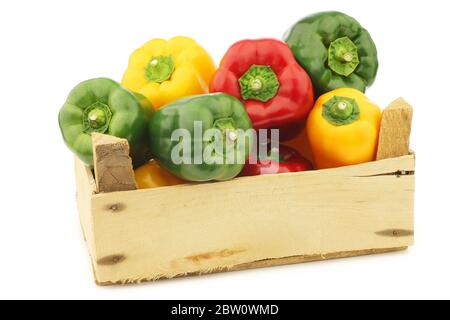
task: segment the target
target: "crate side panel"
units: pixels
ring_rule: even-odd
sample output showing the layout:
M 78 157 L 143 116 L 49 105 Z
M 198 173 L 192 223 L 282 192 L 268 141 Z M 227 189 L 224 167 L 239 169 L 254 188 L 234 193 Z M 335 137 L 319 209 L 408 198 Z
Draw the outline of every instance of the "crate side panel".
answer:
M 413 217 L 414 175 L 397 177 L 393 173 L 399 170 L 414 171 L 414 155 L 349 167 L 303 173 L 244 178 L 226 182 L 97 195 L 93 199 L 93 218 L 98 259 L 94 262 L 99 283 L 134 282 L 162 278 L 168 278 L 191 273 L 203 273 L 224 270 L 258 261 L 297 256 L 318 256 L 336 253 L 377 249 L 403 248 L 413 244 Z
M 85 241 L 86 240 L 90 254 L 93 259 L 96 259 L 95 250 L 95 241 L 93 229 L 92 216 L 92 197 L 94 193 L 95 189 L 95 181 L 92 174 L 88 168 L 79 160 L 75 158 L 75 167 L 77 191 L 77 204 L 80 217 L 80 221 Z

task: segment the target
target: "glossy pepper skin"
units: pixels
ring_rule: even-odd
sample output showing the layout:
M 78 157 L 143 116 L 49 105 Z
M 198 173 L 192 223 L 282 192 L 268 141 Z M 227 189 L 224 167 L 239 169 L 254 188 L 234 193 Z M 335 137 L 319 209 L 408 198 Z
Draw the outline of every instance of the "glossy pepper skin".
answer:
M 256 161 L 248 160 L 240 175 L 241 176 L 251 176 L 271 174 L 276 174 L 312 170 L 313 168 L 312 164 L 294 149 L 283 145 L 279 145 L 279 148 L 269 147 L 267 157 L 263 159 L 261 157 Z
M 320 95 L 338 88 L 354 88 L 363 92 L 374 82 L 378 68 L 378 62 L 376 46 L 369 33 L 353 18 L 343 13 L 337 12 L 322 12 L 305 18 L 296 23 L 287 33 L 285 39 L 295 56 L 297 60 L 308 73 L 313 81 L 316 96 Z
M 137 92 L 143 95 L 151 102 L 155 109 L 159 109 L 166 104 L 181 97 L 207 93 L 210 79 L 216 69 L 214 62 L 208 53 L 196 42 L 192 39 L 185 37 L 176 37 L 169 40 L 157 39 L 151 40 L 135 51 L 130 57 L 128 68 L 124 74 L 122 81 L 122 85 L 134 92 Z
M 211 80 L 210 88 L 211 92 L 225 92 L 241 100 L 244 104 L 255 129 L 263 129 L 278 128 L 282 130 L 294 126 L 305 120 L 314 103 L 313 87 L 309 77 L 296 61 L 289 47 L 282 41 L 271 39 L 262 39 L 258 40 L 245 40 L 232 45 L 223 58 L 219 68 Z
M 283 142 L 283 145 L 285 145 L 294 149 L 311 162 L 313 161 L 313 158 L 311 149 L 307 135 L 306 125 L 305 123 L 305 127 L 302 128 L 299 134 L 292 139 L 288 141 Z
M 348 88 L 342 88 L 327 93 L 321 96 L 317 101 L 307 120 L 307 134 L 309 139 L 313 154 L 315 165 L 317 169 L 331 168 L 369 162 L 374 160 L 376 153 L 381 117 L 381 112 L 379 107 L 372 102 L 362 93 L 356 89 Z
M 162 168 L 159 165 L 156 161 L 152 160 L 135 170 L 135 177 L 138 189 L 143 189 L 154 188 L 177 185 L 186 183 L 187 182 L 178 178 Z
M 83 81 L 72 90 L 59 113 L 59 124 L 63 138 L 67 146 L 87 165 L 93 166 L 93 155 L 91 137 L 91 133 L 95 132 L 107 134 L 127 139 L 129 143 L 134 165 L 136 166 L 148 160 L 148 149 L 146 141 L 148 121 L 153 111 L 149 102 L 141 96 L 137 96 L 132 93 L 113 80 L 104 78 Z
M 231 179 L 238 175 L 242 169 L 252 147 L 253 136 L 245 137 L 245 131 L 252 128 L 251 122 L 241 102 L 233 97 L 222 93 L 189 97 L 175 101 L 158 110 L 152 118 L 149 126 L 150 146 L 153 156 L 161 166 L 179 178 L 185 180 L 198 182 L 216 180 L 220 181 Z M 221 147 L 226 145 L 229 149 L 219 150 L 215 155 L 216 159 L 221 160 L 222 163 L 210 161 L 213 157 L 202 157 L 208 149 L 214 147 L 216 141 L 222 141 Z M 183 155 L 188 161 L 175 161 L 172 153 Z M 207 129 L 214 129 L 220 136 L 206 136 Z M 188 134 L 188 138 L 177 136 L 173 138 L 174 132 Z M 185 149 L 180 151 L 179 147 L 186 143 L 190 153 Z M 200 153 L 200 159 L 195 157 L 196 146 Z M 225 159 L 231 154 L 235 155 L 230 162 Z M 201 131 L 199 136 L 198 125 Z

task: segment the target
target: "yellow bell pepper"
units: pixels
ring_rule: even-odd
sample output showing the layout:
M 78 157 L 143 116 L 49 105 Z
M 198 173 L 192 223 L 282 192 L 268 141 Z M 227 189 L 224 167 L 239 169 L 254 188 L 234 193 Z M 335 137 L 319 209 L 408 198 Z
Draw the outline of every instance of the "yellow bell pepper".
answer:
M 380 108 L 368 99 L 364 94 L 357 90 L 348 88 L 342 88 L 327 93 L 321 96 L 317 101 L 307 120 L 307 134 L 311 146 L 315 164 L 317 169 L 331 168 L 373 161 L 376 155 L 381 117 L 381 113 Z
M 166 186 L 170 186 L 182 184 L 187 183 L 187 182 L 180 179 L 173 175 L 169 172 L 160 167 L 156 161 L 152 160 L 144 165 L 140 167 L 134 171 L 138 189 L 156 188 Z
M 210 80 L 216 69 L 214 62 L 208 53 L 196 42 L 192 39 L 185 37 L 176 37 L 169 40 L 155 39 L 151 40 L 133 53 L 130 58 L 128 68 L 125 73 L 122 80 L 122 85 L 134 92 L 142 94 L 151 102 L 155 109 L 158 109 L 170 102 L 182 97 L 207 93 Z

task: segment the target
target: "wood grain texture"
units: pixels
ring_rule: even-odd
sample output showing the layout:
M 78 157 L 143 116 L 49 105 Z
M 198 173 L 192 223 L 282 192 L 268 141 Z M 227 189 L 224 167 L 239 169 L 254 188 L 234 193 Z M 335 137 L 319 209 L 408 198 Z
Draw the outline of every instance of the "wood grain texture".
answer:
M 401 157 L 341 168 L 266 176 L 240 178 L 225 182 L 185 185 L 143 190 L 98 194 L 92 196 L 89 205 L 80 206 L 80 211 L 85 209 L 84 229 L 91 230 L 92 237 L 87 237 L 92 257 L 96 280 L 99 284 L 130 283 L 189 275 L 326 259 L 403 249 L 413 244 L 414 154 Z M 79 187 L 89 189 L 89 185 Z
M 95 249 L 94 241 L 95 243 L 92 215 L 92 197 L 96 191 L 96 186 L 94 177 L 91 170 L 83 163 L 79 159 L 75 158 L 75 167 L 77 190 L 77 194 L 76 194 L 78 209 L 84 238 L 87 242 L 90 255 L 93 260 L 96 260 Z
M 153 281 L 177 278 L 191 276 L 199 276 L 205 274 L 238 271 L 261 268 L 265 268 L 311 262 L 347 258 L 369 255 L 389 253 L 403 251 L 408 249 L 408 247 L 401 247 L 397 248 L 374 249 L 357 251 L 340 252 L 320 255 L 296 256 L 273 259 L 268 259 L 246 263 L 228 268 L 219 269 L 221 268 L 209 270 L 209 273 L 194 272 L 180 275 L 170 278 L 164 277 L 156 279 L 140 279 L 134 282 L 129 280 L 114 282 L 109 281 L 101 282 L 96 281 L 97 284 L 103 286 L 131 284 L 136 284 Z
M 407 155 L 409 152 L 409 147 L 413 110 L 411 106 L 403 99 L 399 98 L 393 102 L 383 111 L 376 159 L 379 160 Z
M 95 179 L 97 188 L 97 192 L 109 192 L 135 190 L 137 189 L 132 163 L 132 161 L 129 155 L 129 145 L 127 139 L 122 139 L 108 135 L 93 133 L 92 136 L 93 152 Z

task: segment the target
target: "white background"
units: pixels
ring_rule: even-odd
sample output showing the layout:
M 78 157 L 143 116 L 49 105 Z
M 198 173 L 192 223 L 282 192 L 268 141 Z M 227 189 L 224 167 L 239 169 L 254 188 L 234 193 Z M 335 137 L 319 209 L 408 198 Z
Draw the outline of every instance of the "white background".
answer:
M 280 0 L 236 1 L 91 1 L 27 1 L 0 1 L 0 130 L 1 134 L 0 265 L 0 298 L 135 298 L 139 299 L 218 298 L 290 299 L 341 298 L 450 298 L 450 224 L 449 195 L 450 66 L 449 25 L 447 1 L 287 1 Z M 180 279 L 127 287 L 97 287 L 94 283 L 86 247 L 82 238 L 76 209 L 73 157 L 63 143 L 57 123 L 57 113 L 71 88 L 82 80 L 103 75 L 120 81 L 130 53 L 151 38 L 184 35 L 195 38 L 209 51 L 217 62 L 232 43 L 245 38 L 281 37 L 287 28 L 299 19 L 314 12 L 335 9 L 356 17 L 371 33 L 379 49 L 380 70 L 375 84 L 366 94 L 382 106 L 402 95 L 415 107 L 412 146 L 417 153 L 416 245 L 404 253 L 375 256 Z

